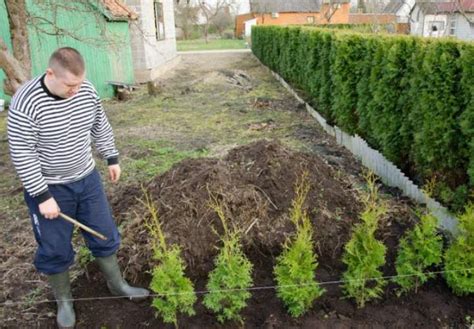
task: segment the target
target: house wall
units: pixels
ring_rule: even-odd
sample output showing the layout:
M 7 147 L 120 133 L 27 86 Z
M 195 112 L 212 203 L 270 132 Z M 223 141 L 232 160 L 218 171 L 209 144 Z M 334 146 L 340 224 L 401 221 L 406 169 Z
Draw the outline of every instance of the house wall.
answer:
M 319 18 L 320 14 L 319 12 L 309 12 L 307 13 L 278 13 L 278 17 L 274 18 L 273 19 L 272 14 L 259 14 L 257 17 L 257 25 L 295 25 L 308 24 L 308 17 L 314 17 L 316 24 Z
M 308 17 L 314 17 L 314 24 L 328 24 L 328 21 L 324 15 L 331 9 L 328 4 L 323 4 L 320 12 L 310 12 L 302 13 L 298 12 L 284 13 L 278 13 L 278 17 L 272 17 L 272 13 L 266 14 L 262 14 L 252 13 L 240 15 L 236 17 L 236 23 L 235 34 L 237 38 L 243 35 L 245 27 L 245 21 L 255 18 L 257 19 L 257 25 L 296 25 L 309 24 Z M 341 3 L 329 20 L 331 24 L 344 24 L 349 23 L 349 15 L 350 3 Z
M 174 15 L 173 0 L 162 0 L 163 8 L 165 36 L 165 40 L 157 40 L 156 31 L 154 5 L 154 0 L 126 0 L 125 3 L 139 14 L 139 19 L 130 27 L 131 33 L 131 41 L 133 57 L 133 64 L 135 80 L 140 83 L 150 81 L 156 79 L 163 71 L 171 66 L 177 61 L 176 38 Z
M 256 19 L 252 19 L 245 22 L 245 37 L 251 37 L 252 27 L 257 25 L 257 21 Z
M 321 8 L 320 17 L 318 21 L 318 24 L 345 24 L 349 23 L 349 19 L 350 3 L 343 3 L 341 4 L 337 4 L 339 7 L 331 17 L 330 22 L 325 18 L 325 14 L 332 9 L 330 7 L 328 4 L 323 4 Z
M 107 81 L 118 81 L 126 83 L 133 83 L 132 55 L 129 40 L 128 21 L 108 22 L 100 11 L 88 6 L 84 7 L 80 2 L 70 3 L 69 6 L 76 6 L 74 10 L 59 8 L 54 15 L 48 6 L 35 0 L 27 0 L 27 10 L 55 22 L 56 26 L 74 34 L 75 38 L 68 36 L 55 36 L 51 25 L 38 23 L 28 26 L 30 49 L 32 64 L 32 76 L 36 76 L 45 72 L 50 55 L 57 48 L 67 46 L 75 48 L 83 55 L 86 65 L 86 76 L 94 85 L 101 97 L 105 98 L 114 97 L 114 89 Z M 2 25 L 2 35 L 4 26 L 2 13 L 0 11 L 0 21 Z
M 470 24 L 466 17 L 458 13 L 450 16 L 450 20 L 454 19 L 456 23 L 455 28 L 455 36 L 460 39 L 473 41 L 474 39 L 474 24 Z M 474 13 L 468 13 L 466 14 L 473 23 L 474 21 Z M 448 35 L 450 32 L 450 26 L 448 26 Z
M 412 35 L 421 36 L 423 35 L 423 31 L 424 15 L 419 6 L 415 6 L 411 14 L 410 19 L 410 34 Z
M 425 37 L 440 37 L 448 35 L 447 30 L 447 24 L 448 20 L 447 15 L 441 14 L 437 15 L 425 15 L 424 19 L 422 35 Z M 433 31 L 432 28 L 433 22 L 442 22 L 443 26 L 443 28 L 436 30 L 438 31 Z
M 243 36 L 245 31 L 245 21 L 249 20 L 254 18 L 255 15 L 251 13 L 246 14 L 238 15 L 237 15 L 235 19 L 235 37 L 239 38 Z
M 402 5 L 399 9 L 396 14 L 397 18 L 397 23 L 405 23 L 405 24 L 409 23 L 410 12 L 415 5 L 415 0 L 404 0 Z
M 349 17 L 349 23 L 352 24 L 393 24 L 397 22 L 397 18 L 396 15 L 392 14 L 350 14 Z
M 458 13 L 448 14 L 428 15 L 424 15 L 419 6 L 415 6 L 410 17 L 410 34 L 419 36 L 430 37 L 455 36 L 458 39 L 470 41 L 474 40 L 474 25 L 470 24 L 466 17 Z M 443 30 L 435 32 L 431 31 L 431 21 L 442 21 L 445 25 Z M 453 20 L 456 22 L 454 36 L 451 32 L 450 27 Z M 470 20 L 474 22 L 474 13 L 466 13 Z

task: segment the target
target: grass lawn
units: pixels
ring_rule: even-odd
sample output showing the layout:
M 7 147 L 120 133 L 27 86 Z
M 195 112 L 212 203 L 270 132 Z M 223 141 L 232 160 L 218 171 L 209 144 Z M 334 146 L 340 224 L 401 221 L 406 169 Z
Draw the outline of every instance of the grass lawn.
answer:
M 208 50 L 234 49 L 246 49 L 246 44 L 245 40 L 237 39 L 226 39 L 210 40 L 207 44 L 204 39 L 198 39 L 196 40 L 185 40 L 177 41 L 177 47 L 178 51 L 185 51 Z

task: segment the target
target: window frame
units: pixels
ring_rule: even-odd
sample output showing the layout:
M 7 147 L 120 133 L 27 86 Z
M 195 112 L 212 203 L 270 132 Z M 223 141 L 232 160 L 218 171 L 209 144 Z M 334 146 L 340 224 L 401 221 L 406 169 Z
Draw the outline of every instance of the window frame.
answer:
M 163 2 L 160 0 L 154 0 L 153 3 L 154 18 L 155 24 L 155 32 L 156 40 L 159 41 L 165 40 L 166 33 L 164 21 L 164 17 Z
M 449 35 L 454 36 L 456 35 L 457 21 L 454 16 L 450 19 L 449 26 Z

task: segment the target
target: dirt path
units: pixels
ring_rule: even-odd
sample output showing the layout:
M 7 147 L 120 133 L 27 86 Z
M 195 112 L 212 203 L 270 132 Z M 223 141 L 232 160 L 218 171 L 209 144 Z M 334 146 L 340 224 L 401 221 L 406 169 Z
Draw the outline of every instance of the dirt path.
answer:
M 232 214 L 259 216 L 276 222 L 257 225 L 246 240 L 246 250 L 255 266 L 255 285 L 273 285 L 272 270 L 274 258 L 279 252 L 278 245 L 292 229 L 283 223 L 292 195 L 292 184 L 302 167 L 313 168 L 312 183 L 316 187 L 310 198 L 313 222 L 319 221 L 317 237 L 321 266 L 316 275 L 319 281 L 337 280 L 343 268 L 339 258 L 343 244 L 348 238 L 352 222 L 357 221 L 358 193 L 363 183 L 362 169 L 356 160 L 322 131 L 307 113 L 249 53 L 207 53 L 183 55 L 180 64 L 160 79 L 156 96 L 149 96 L 143 86 L 129 102 L 108 101 L 105 106 L 115 133 L 124 173 L 122 183 L 117 186 L 106 185 L 114 212 L 123 232 L 124 241 L 120 256 L 129 279 L 145 286 L 149 284 L 149 245 L 135 214 L 140 184 L 146 184 L 166 204 L 159 210 L 167 220 L 170 239 L 185 245 L 190 275 L 199 291 L 205 288 L 206 272 L 212 265 L 213 248 L 210 230 L 195 231 L 192 220 L 194 215 L 212 224 L 213 218 L 205 209 L 207 194 L 201 192 L 204 186 L 225 187 L 234 198 L 229 200 L 239 212 Z M 246 328 L 322 328 L 383 327 L 460 328 L 467 323 L 466 316 L 474 317 L 474 298 L 455 298 L 441 279 L 436 279 L 414 296 L 396 297 L 391 286 L 387 288 L 383 300 L 374 302 L 363 309 L 357 309 L 351 300 L 343 300 L 339 286 L 327 286 L 328 293 L 316 302 L 310 313 L 298 319 L 290 319 L 273 291 L 255 291 L 244 314 Z M 6 143 L 0 144 L 1 196 L 0 228 L 2 236 L 0 242 L 0 276 L 2 280 L 0 303 L 23 300 L 23 304 L 0 307 L 0 327 L 14 328 L 35 326 L 54 327 L 54 304 L 36 302 L 52 297 L 46 286 L 44 277 L 36 274 L 30 262 L 34 252 L 34 243 L 19 187 L 8 159 Z M 155 318 L 149 302 L 131 303 L 125 300 L 76 301 L 78 328 L 163 328 L 163 324 Z M 383 189 L 391 210 L 377 236 L 391 247 L 384 273 L 393 274 L 394 249 L 402 232 L 413 224 L 414 218 L 410 202 L 387 189 Z M 87 255 L 81 258 L 85 266 L 76 265 L 73 270 L 75 276 L 73 293 L 76 298 L 103 297 L 108 296 L 102 277 L 93 263 L 88 263 Z M 237 324 L 217 325 L 213 316 L 199 304 L 196 317 L 179 319 L 182 328 L 238 328 Z M 0 113 L 0 136 L 5 137 L 5 115 Z M 190 221 L 173 224 L 173 218 L 186 215 Z M 260 247 L 255 249 L 255 239 L 263 237 Z M 78 237 L 75 249 L 84 251 Z M 199 245 L 195 243 L 202 236 L 206 236 Z M 317 175 L 324 172 L 324 179 Z

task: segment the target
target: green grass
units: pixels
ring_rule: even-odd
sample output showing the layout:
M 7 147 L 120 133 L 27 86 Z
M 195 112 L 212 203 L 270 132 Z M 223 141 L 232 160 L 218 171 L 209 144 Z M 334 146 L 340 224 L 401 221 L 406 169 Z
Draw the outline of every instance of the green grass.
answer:
M 236 49 L 246 49 L 246 44 L 244 40 L 236 39 L 226 39 L 210 40 L 207 44 L 204 39 L 199 39 L 195 40 L 185 40 L 177 41 L 177 51 L 185 51 L 208 50 L 213 50 Z
M 134 139 L 132 144 L 122 146 L 124 147 L 133 147 L 135 152 L 124 158 L 121 161 L 124 174 L 122 178 L 125 181 L 135 180 L 146 181 L 170 169 L 175 164 L 187 158 L 192 158 L 203 157 L 207 155 L 207 150 L 204 148 L 200 149 L 180 150 L 172 146 L 171 142 L 164 140 L 160 140 L 156 141 L 152 140 Z

